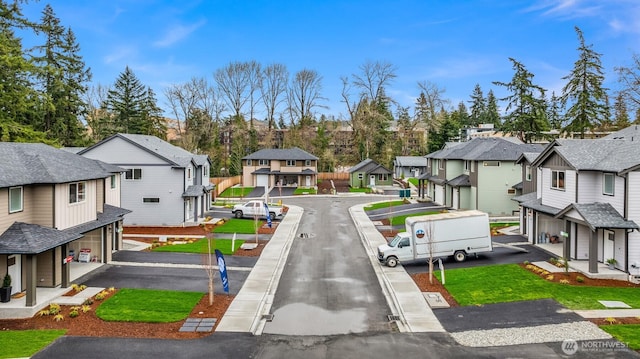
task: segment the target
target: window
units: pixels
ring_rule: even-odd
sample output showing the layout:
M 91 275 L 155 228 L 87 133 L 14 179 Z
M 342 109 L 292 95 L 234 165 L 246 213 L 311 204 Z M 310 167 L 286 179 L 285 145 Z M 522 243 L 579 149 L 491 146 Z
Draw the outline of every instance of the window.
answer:
M 296 161 L 294 160 L 287 160 L 286 162 L 286 166 L 294 166 L 296 165 Z
M 10 187 L 9 190 L 9 213 L 19 212 L 23 210 L 23 187 Z
M 204 166 L 203 169 L 203 176 L 208 177 L 209 175 L 209 171 L 208 166 Z
M 363 173 L 358 173 L 358 179 L 361 180 L 363 179 Z
M 116 187 L 116 175 L 111 175 L 110 178 L 110 187 L 111 189 L 115 189 Z
M 487 167 L 500 166 L 500 161 L 484 161 L 483 164 L 484 167 Z
M 604 175 L 603 173 L 603 194 L 613 196 L 614 194 L 614 187 L 615 179 L 613 174 L 609 173 L 605 173 Z
M 85 196 L 86 182 L 78 182 L 76 183 L 70 183 L 69 186 L 69 203 L 77 203 L 82 202 L 85 200 Z
M 159 198 L 143 198 L 143 203 L 158 203 L 160 202 Z
M 311 160 L 305 160 L 305 166 L 311 166 Z
M 142 177 L 142 169 L 138 168 L 133 168 L 135 169 L 127 169 L 125 173 L 125 179 L 128 180 L 140 180 Z
M 507 194 L 512 195 L 516 194 L 516 189 L 512 188 L 508 188 L 507 190 Z
M 554 189 L 564 190 L 565 188 L 564 179 L 565 181 L 565 172 L 563 171 L 552 171 L 551 188 Z
M 427 158 L 427 167 L 431 167 L 431 158 Z
M 259 160 L 259 165 L 262 166 L 268 166 L 269 164 L 269 160 Z
M 438 160 L 438 168 L 440 169 L 444 169 L 444 160 Z
M 251 159 L 247 159 L 246 165 L 249 166 L 253 165 L 252 164 L 252 160 Z
M 387 181 L 388 179 L 388 174 L 378 174 L 378 181 Z
M 525 167 L 525 177 L 526 181 L 531 181 L 532 177 L 531 168 L 532 167 L 528 165 L 526 166 Z
M 187 171 L 187 179 L 191 179 L 192 173 L 190 172 L 192 172 L 191 168 L 188 168 Z
M 464 161 L 464 171 L 469 171 L 471 167 L 471 161 Z

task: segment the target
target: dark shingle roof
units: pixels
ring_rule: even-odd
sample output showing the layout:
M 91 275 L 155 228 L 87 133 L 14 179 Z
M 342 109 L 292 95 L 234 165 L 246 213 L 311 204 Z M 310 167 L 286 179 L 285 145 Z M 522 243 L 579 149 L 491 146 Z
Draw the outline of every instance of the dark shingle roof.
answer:
M 538 153 L 542 151 L 545 146 L 538 144 L 525 144 L 518 140 L 513 138 L 508 138 L 493 137 L 489 138 L 475 138 L 470 141 L 462 143 L 456 146 L 445 148 L 428 155 L 429 158 L 444 159 L 453 159 L 475 161 L 516 161 L 523 152 L 530 153 Z
M 426 157 L 420 156 L 396 156 L 395 158 L 395 162 L 396 166 L 407 167 L 426 167 L 427 165 L 427 161 Z
M 203 195 L 206 191 L 205 192 L 205 187 L 201 185 L 190 185 L 185 191 L 182 195 L 183 199 L 185 197 L 197 197 Z
M 19 185 L 61 183 L 102 178 L 106 178 L 112 174 L 123 171 L 118 167 L 109 165 L 40 143 L 16 143 L 0 142 L 0 187 L 6 187 Z
M 378 165 L 371 159 L 366 159 L 362 161 L 354 166 L 351 167 L 348 173 L 361 172 L 361 169 L 365 168 L 367 166 L 373 164 L 371 163 Z
M 611 204 L 607 203 L 597 203 L 579 204 L 575 203 L 568 206 L 557 214 L 555 217 L 557 218 L 561 217 L 572 209 L 574 209 L 583 217 L 584 221 L 588 224 L 592 231 L 600 228 L 623 229 L 640 229 L 636 223 L 630 220 L 627 220 L 619 214 Z
M 471 185 L 470 179 L 468 175 L 462 174 L 458 176 L 451 180 L 447 181 L 447 184 L 453 187 L 470 187 Z
M 82 235 L 77 232 L 60 231 L 55 229 L 34 224 L 30 224 L 21 222 L 14 222 L 4 233 L 0 234 L 0 254 L 37 254 L 67 243 L 82 237 Z
M 640 141 L 596 139 L 556 139 L 553 150 L 568 162 L 573 167 L 577 170 L 588 170 L 608 172 L 622 172 L 633 167 L 640 165 Z
M 119 220 L 126 214 L 131 213 L 131 211 L 126 209 L 106 204 L 104 204 L 103 212 L 97 212 L 97 219 L 92 221 L 86 222 L 77 226 L 71 227 L 64 230 L 62 232 L 72 233 L 70 234 L 77 233 L 83 234 Z
M 628 127 L 610 134 L 601 139 L 621 139 L 635 141 L 640 141 L 640 125 L 632 125 Z
M 242 158 L 243 160 L 247 159 L 256 160 L 317 160 L 319 159 L 317 157 L 297 147 L 295 147 L 288 149 L 262 149 L 246 156 Z
M 528 200 L 520 202 L 522 206 L 526 208 L 530 208 L 536 211 L 545 213 L 554 216 L 559 213 L 561 209 L 554 207 L 542 204 L 540 199 L 536 198 L 536 194 L 537 193 L 533 192 L 526 195 L 520 196 L 520 198 L 525 198 L 525 196 L 532 195 L 533 199 Z M 512 199 L 516 200 L 515 197 Z

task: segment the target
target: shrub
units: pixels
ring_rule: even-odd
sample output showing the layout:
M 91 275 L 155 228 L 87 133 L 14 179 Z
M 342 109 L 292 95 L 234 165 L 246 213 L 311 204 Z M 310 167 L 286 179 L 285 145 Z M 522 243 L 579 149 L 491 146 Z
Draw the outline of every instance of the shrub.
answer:
M 550 263 L 555 265 L 558 261 L 555 257 L 551 257 L 548 261 Z
M 58 314 L 53 317 L 54 321 L 59 322 L 63 320 L 64 320 L 64 316 L 62 314 Z
M 79 316 L 79 311 L 74 309 L 70 311 L 69 316 L 70 318 L 74 318 Z
M 580 283 L 584 282 L 585 278 L 581 276 L 577 276 L 576 279 L 576 281 Z
M 565 279 L 561 279 L 559 282 L 559 283 L 564 284 L 569 284 L 569 280 Z
M 536 267 L 530 264 L 526 264 L 525 268 L 529 270 L 532 270 Z
M 43 316 L 48 316 L 50 313 L 50 311 L 45 309 L 41 310 L 37 313 L 37 315 L 42 317 Z
M 55 315 L 59 314 L 59 313 L 61 309 L 60 305 L 53 303 L 52 302 L 49 306 L 49 312 L 51 315 Z
M 551 275 L 548 275 L 547 274 L 546 279 L 550 281 L 554 280 L 554 275 L 550 274 Z
M 111 293 L 115 291 L 115 287 L 110 287 L 106 290 Z
M 524 263 L 523 261 L 524 265 L 528 266 L 529 264 L 530 266 L 530 262 L 528 261 L 524 261 Z
M 94 298 L 99 301 L 103 301 L 101 300 L 105 299 L 106 295 L 104 292 L 104 291 L 97 293 Z
M 84 301 L 83 305 L 92 305 L 94 302 L 92 298 L 88 298 Z
M 91 311 L 91 306 L 89 305 L 82 305 L 81 309 L 83 313 L 87 313 L 87 312 Z
M 618 323 L 616 322 L 618 321 L 614 318 L 612 317 L 609 317 L 605 318 L 605 321 L 611 325 L 612 324 Z

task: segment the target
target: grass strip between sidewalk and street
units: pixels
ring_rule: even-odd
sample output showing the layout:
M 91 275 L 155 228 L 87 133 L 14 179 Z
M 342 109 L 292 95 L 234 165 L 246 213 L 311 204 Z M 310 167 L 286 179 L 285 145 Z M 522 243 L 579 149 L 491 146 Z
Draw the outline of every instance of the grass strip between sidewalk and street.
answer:
M 130 289 L 126 288 L 120 290 L 111 297 L 105 300 L 96 310 L 96 315 L 100 318 L 107 321 L 135 322 L 152 323 L 166 323 L 179 321 L 185 319 L 200 300 L 204 294 L 199 292 L 189 292 L 145 289 Z
M 613 336 L 619 341 L 623 343 L 633 350 L 640 350 L 640 324 L 619 324 L 615 325 L 603 325 L 599 327 Z
M 522 268 L 516 264 L 486 266 L 446 270 L 445 274 L 446 282 L 445 287 L 461 306 L 488 304 L 549 298 L 554 299 L 569 309 L 578 310 L 606 309 L 598 300 L 621 301 L 634 308 L 640 308 L 640 288 L 622 287 L 602 287 L 560 284 L 548 281 Z M 436 275 L 441 281 L 441 271 L 436 271 Z M 562 276 L 561 272 L 553 275 Z
M 427 212 L 411 213 L 413 214 L 403 215 L 389 218 L 392 226 L 400 225 L 404 225 L 405 223 L 406 218 L 411 217 L 420 216 L 431 215 L 441 213 L 440 211 L 425 211 Z
M 395 206 L 406 204 L 404 200 L 396 200 L 394 201 L 388 201 L 370 204 L 371 205 L 366 205 L 364 208 L 365 211 L 369 211 L 379 209 L 389 208 Z
M 59 337 L 65 334 L 67 330 L 21 330 L 17 331 L 0 331 L 0 354 L 0 358 L 11 358 L 30 357 L 47 346 Z

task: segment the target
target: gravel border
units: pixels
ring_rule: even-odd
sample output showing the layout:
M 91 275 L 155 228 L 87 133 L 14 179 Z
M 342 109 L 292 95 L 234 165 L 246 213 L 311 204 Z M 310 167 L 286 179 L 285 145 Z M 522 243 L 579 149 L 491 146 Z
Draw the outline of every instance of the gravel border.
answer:
M 613 337 L 602 330 L 596 325 L 588 321 L 581 321 L 579 322 L 556 324 L 516 328 L 505 328 L 486 330 L 476 330 L 450 333 L 455 340 L 460 344 L 465 346 L 474 347 L 506 346 L 524 344 L 532 344 L 550 342 L 562 342 L 563 340 L 572 339 L 577 341 L 586 340 L 611 339 Z

